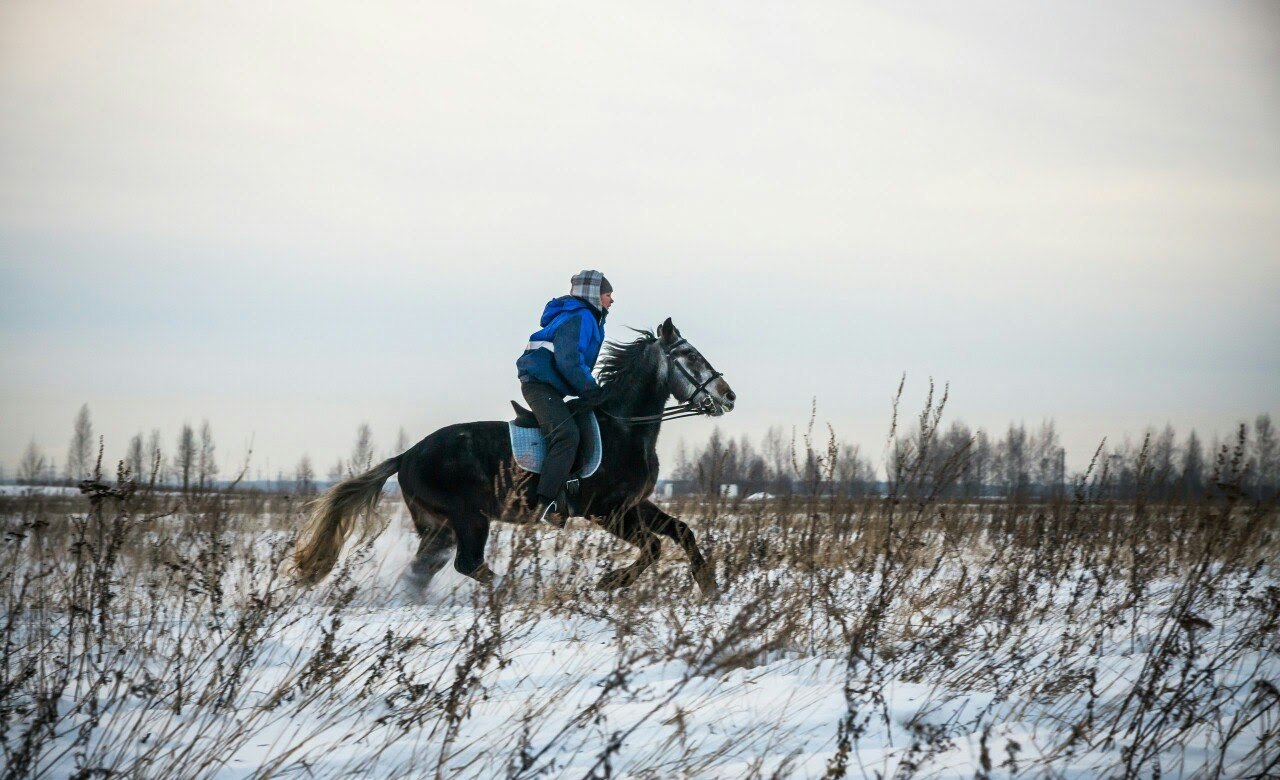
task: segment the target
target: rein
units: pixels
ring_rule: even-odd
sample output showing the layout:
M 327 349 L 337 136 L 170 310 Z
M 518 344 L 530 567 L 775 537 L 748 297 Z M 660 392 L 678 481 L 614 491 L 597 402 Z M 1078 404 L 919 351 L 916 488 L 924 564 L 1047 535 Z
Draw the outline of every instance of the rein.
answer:
M 687 417 L 711 415 L 701 407 L 686 404 L 665 407 L 661 413 L 649 415 L 626 417 L 615 415 L 603 409 L 596 410 L 620 422 L 627 423 L 644 423 L 666 421 Z

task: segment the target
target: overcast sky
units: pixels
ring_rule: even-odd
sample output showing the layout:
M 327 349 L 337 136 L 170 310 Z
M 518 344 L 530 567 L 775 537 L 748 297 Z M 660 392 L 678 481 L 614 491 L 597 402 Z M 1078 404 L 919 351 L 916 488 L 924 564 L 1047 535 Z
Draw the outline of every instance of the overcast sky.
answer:
M 1138 436 L 1147 424 L 1219 433 L 1280 403 L 1280 3 L 598 3 L 6 2 L 0 11 L 0 460 L 10 474 L 32 437 L 62 464 L 76 409 L 86 402 L 112 457 L 135 431 L 159 428 L 170 447 L 183 421 L 211 420 L 225 472 L 253 439 L 256 466 L 271 474 L 309 452 L 321 472 L 349 450 L 358 423 L 369 421 L 384 452 L 402 425 L 414 440 L 456 420 L 507 418 L 507 399 L 520 396 L 513 366 L 547 299 L 567 292 L 569 275 L 586 266 L 604 270 L 617 290 L 608 335 L 620 338 L 669 316 L 729 379 L 740 401 L 721 427 L 757 437 L 769 424 L 804 425 L 812 397 L 838 433 L 880 454 L 894 389 L 907 372 L 906 408 L 918 408 L 930 377 L 951 384 L 951 418 L 990 428 L 1056 418 L 1073 467 L 1085 463 L 1100 437 Z M 704 439 L 713 422 L 673 422 L 663 444 Z

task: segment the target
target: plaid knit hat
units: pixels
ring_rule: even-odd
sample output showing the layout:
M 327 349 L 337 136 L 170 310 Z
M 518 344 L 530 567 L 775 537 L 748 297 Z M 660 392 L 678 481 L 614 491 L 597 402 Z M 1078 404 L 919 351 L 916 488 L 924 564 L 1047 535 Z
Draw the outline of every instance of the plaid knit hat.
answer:
M 600 296 L 613 290 L 611 285 L 601 272 L 587 269 L 580 272 L 572 277 L 570 294 L 583 299 L 596 309 L 600 309 Z

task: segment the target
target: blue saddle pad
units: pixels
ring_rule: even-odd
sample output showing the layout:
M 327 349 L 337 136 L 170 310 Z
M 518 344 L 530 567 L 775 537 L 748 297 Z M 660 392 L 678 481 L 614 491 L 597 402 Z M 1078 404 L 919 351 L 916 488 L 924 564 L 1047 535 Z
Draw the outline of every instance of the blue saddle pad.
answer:
M 586 478 L 595 473 L 601 463 L 602 449 L 600 427 L 593 411 L 583 411 L 574 416 L 579 428 L 580 438 L 579 449 L 574 463 L 580 467 L 571 475 L 571 479 Z M 546 449 L 544 438 L 539 428 L 518 427 L 513 421 L 508 423 L 512 451 L 516 462 L 521 468 L 534 473 L 541 473 Z

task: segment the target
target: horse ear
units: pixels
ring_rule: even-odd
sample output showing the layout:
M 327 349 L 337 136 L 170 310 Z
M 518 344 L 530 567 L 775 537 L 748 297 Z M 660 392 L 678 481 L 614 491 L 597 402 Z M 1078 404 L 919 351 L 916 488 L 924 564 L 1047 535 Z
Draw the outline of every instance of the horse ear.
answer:
M 669 342 L 675 340 L 679 335 L 679 331 L 674 325 L 671 318 L 669 317 L 658 327 L 658 332 L 663 341 Z

